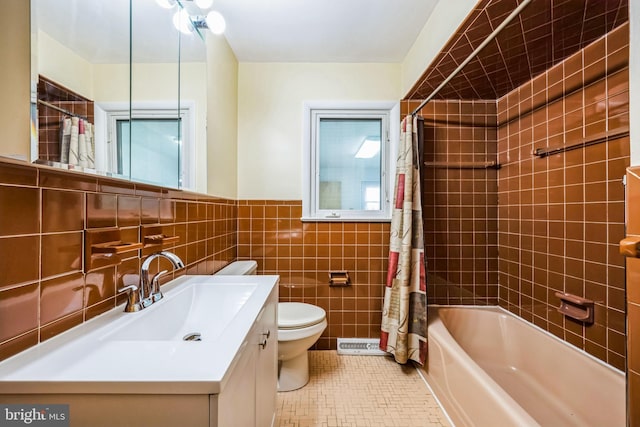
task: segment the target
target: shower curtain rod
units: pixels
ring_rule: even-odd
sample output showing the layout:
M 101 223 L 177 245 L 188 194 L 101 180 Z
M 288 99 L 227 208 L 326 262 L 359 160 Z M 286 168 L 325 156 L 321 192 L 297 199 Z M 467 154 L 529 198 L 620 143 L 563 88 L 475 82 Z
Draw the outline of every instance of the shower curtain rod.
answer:
M 456 69 L 436 88 L 435 88 L 431 94 L 411 113 L 412 116 L 416 116 L 428 102 L 432 100 L 438 92 L 464 68 L 470 61 L 476 57 L 478 53 L 500 33 L 504 27 L 505 27 L 533 0 L 525 0 L 492 32 Z
M 88 118 L 84 116 L 77 114 L 56 106 L 48 102 L 39 99 L 36 101 L 40 104 L 44 105 L 49 108 L 53 109 L 67 115 L 79 118 L 86 120 L 88 120 Z

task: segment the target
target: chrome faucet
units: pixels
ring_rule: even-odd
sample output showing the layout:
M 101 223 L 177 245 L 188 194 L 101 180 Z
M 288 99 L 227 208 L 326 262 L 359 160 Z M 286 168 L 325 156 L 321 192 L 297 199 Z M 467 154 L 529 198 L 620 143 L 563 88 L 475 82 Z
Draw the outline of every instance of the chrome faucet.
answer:
M 163 270 L 154 276 L 150 284 L 149 277 L 149 268 L 153 260 L 160 257 L 165 258 L 170 261 L 175 269 L 184 268 L 184 263 L 179 257 L 171 252 L 166 251 L 162 251 L 151 254 L 147 257 L 142 264 L 140 272 L 140 282 L 139 286 L 131 285 L 125 287 L 119 290 L 119 292 L 128 292 L 128 300 L 124 312 L 136 312 L 141 310 L 160 300 L 163 296 L 160 290 L 159 278 L 169 271 Z
M 157 258 L 162 257 L 170 261 L 175 269 L 184 268 L 184 263 L 178 256 L 171 252 L 165 251 L 161 251 L 149 255 L 142 264 L 140 274 L 140 298 L 144 305 L 147 300 L 147 306 L 161 299 L 163 296 L 160 291 L 159 280 L 160 276 L 168 272 L 167 270 L 163 270 L 156 275 L 150 284 L 149 277 L 149 268 L 153 260 Z

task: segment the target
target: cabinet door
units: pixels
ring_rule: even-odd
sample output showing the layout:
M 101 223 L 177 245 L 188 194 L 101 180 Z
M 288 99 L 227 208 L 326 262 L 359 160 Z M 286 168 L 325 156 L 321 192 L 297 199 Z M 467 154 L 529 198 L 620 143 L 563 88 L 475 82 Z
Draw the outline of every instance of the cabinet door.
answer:
M 277 387 L 277 346 L 278 342 L 277 333 L 277 285 L 259 316 L 257 322 L 257 330 L 259 334 L 259 340 L 257 361 L 256 368 L 256 426 L 263 427 L 272 426 L 275 419 Z
M 257 426 L 255 415 L 255 378 L 256 360 L 258 352 L 255 345 L 251 340 L 247 340 L 243 345 L 239 353 L 239 358 L 237 364 L 233 368 L 230 378 L 223 391 L 218 398 L 218 426 L 223 427 L 241 427 Z

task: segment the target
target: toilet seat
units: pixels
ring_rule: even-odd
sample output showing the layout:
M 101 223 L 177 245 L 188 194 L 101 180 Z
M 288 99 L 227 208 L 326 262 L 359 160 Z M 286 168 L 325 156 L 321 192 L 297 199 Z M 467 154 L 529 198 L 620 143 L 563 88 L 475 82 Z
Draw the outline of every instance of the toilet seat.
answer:
M 295 302 L 278 303 L 278 329 L 287 330 L 304 328 L 322 323 L 326 317 L 326 313 L 324 309 L 310 304 Z

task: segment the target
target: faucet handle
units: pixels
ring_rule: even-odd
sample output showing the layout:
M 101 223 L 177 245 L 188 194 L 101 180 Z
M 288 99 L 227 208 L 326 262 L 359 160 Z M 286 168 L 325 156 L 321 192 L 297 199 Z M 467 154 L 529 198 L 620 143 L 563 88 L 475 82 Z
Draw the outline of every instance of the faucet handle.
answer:
M 134 285 L 129 285 L 117 290 L 118 294 L 125 293 L 125 291 L 128 295 L 128 299 L 124 311 L 127 312 L 136 312 L 142 310 L 143 307 L 140 301 L 140 297 L 139 290 L 138 286 Z
M 163 270 L 154 276 L 152 280 L 150 295 L 150 300 L 151 298 L 152 302 L 156 302 L 164 297 L 160 289 L 159 278 L 163 275 L 169 272 L 167 271 L 169 270 Z

